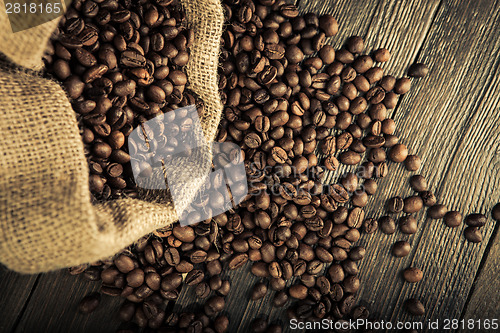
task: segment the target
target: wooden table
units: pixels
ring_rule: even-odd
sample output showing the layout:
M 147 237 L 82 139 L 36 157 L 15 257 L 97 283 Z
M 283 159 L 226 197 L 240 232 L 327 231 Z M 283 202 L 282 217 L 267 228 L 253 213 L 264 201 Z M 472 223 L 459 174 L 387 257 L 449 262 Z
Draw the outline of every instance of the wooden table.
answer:
M 409 65 L 415 62 L 427 63 L 431 73 L 425 78 L 413 81 L 411 91 L 400 99 L 397 107 L 391 114 L 397 125 L 397 133 L 411 151 L 420 155 L 423 161 L 422 173 L 427 177 L 440 202 L 465 214 L 473 212 L 489 213 L 493 205 L 500 200 L 500 96 L 500 0 L 388 0 L 370 1 L 348 0 L 302 0 L 298 7 L 304 12 L 331 13 L 339 20 L 340 30 L 332 42 L 337 48 L 351 35 L 364 36 L 368 51 L 384 46 L 392 52 L 392 59 L 381 67 L 394 76 L 403 76 Z M 484 242 L 477 244 L 467 243 L 463 236 L 463 226 L 456 229 L 447 228 L 442 221 L 429 220 L 422 211 L 418 216 L 420 228 L 416 234 L 409 236 L 397 232 L 390 236 L 378 232 L 374 235 L 366 235 L 358 242 L 367 247 L 367 254 L 360 266 L 361 289 L 358 293 L 359 303 L 368 305 L 380 318 L 394 323 L 399 321 L 500 318 L 500 280 L 498 276 L 500 265 L 500 238 L 498 227 L 490 217 L 483 231 Z M 120 325 L 116 315 L 121 299 L 104 296 L 100 308 L 90 315 L 78 314 L 75 309 L 81 297 L 99 288 L 98 284 L 85 281 L 82 277 L 72 277 L 65 271 L 29 276 L 20 275 L 0 268 L 0 332 L 112 332 Z M 249 274 L 248 267 L 234 272 L 225 272 L 222 276 L 230 277 L 233 288 L 227 300 L 226 310 L 231 320 L 231 332 L 249 332 L 248 322 L 259 315 L 288 325 L 282 311 L 270 307 L 271 293 L 259 302 L 248 301 L 249 290 L 258 279 Z M 411 193 L 407 180 L 410 175 L 401 165 L 390 164 L 391 175 L 379 181 L 379 188 L 385 189 L 371 199 L 368 209 L 370 216 L 379 217 L 384 214 L 383 206 L 388 194 L 406 196 Z M 407 297 L 419 297 L 427 309 L 423 319 L 410 316 L 401 307 Z M 404 283 L 400 275 L 402 269 L 414 265 L 424 270 L 424 279 L 418 284 Z M 412 244 L 411 255 L 397 260 L 390 255 L 391 244 L 404 238 Z M 176 307 L 196 308 L 192 288 L 184 288 Z

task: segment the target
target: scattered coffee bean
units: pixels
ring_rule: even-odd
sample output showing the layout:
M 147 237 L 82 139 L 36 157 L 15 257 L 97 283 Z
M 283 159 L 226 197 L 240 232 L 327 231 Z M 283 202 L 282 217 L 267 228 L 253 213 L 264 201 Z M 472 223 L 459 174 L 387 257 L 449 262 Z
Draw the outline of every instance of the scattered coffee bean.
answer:
M 482 227 L 486 224 L 487 220 L 486 216 L 482 214 L 474 213 L 473 213 L 466 216 L 465 221 L 466 224 L 471 227 L 478 227 L 478 228 Z
M 427 191 L 428 190 L 428 186 L 427 181 L 422 175 L 415 175 L 411 176 L 409 181 L 410 183 L 410 185 L 414 191 L 419 192 Z
M 464 235 L 467 240 L 472 243 L 478 243 L 482 242 L 483 236 L 482 238 L 482 234 L 478 227 L 474 227 L 470 226 L 464 229 Z
M 500 203 L 497 203 L 493 208 L 491 212 L 492 218 L 497 221 L 500 221 Z
M 398 213 L 402 211 L 403 211 L 404 206 L 404 202 L 402 198 L 400 197 L 394 197 L 390 199 L 389 199 L 387 203 L 387 210 L 392 213 Z
M 403 276 L 406 281 L 410 283 L 415 283 L 421 281 L 423 277 L 423 273 L 419 268 L 415 267 L 411 267 L 406 269 L 403 271 Z
M 424 305 L 417 299 L 415 298 L 411 298 L 405 301 L 405 307 L 410 314 L 417 316 L 421 316 L 425 314 L 425 309 Z
M 420 63 L 416 63 L 412 65 L 411 65 L 408 70 L 408 75 L 411 77 L 416 77 L 418 78 L 423 77 L 427 75 L 429 71 L 429 68 L 424 64 Z
M 100 302 L 100 294 L 96 293 L 93 293 L 83 298 L 80 302 L 78 306 L 78 310 L 82 313 L 90 313 L 94 311 L 98 306 Z
M 428 209 L 428 217 L 432 218 L 433 219 L 440 219 L 444 217 L 448 210 L 446 206 L 442 204 L 436 204 L 434 205 Z
M 387 234 L 393 234 L 396 230 L 396 225 L 394 219 L 389 216 L 384 216 L 380 218 L 378 222 L 379 226 L 382 231 L 383 232 Z
M 420 170 L 421 162 L 421 158 L 416 155 L 408 155 L 406 159 L 404 161 L 405 168 L 409 171 L 417 171 L 419 168 Z
M 445 223 L 448 227 L 454 228 L 459 226 L 461 224 L 462 220 L 462 215 L 460 212 L 456 211 L 449 211 L 444 215 L 443 219 Z
M 410 244 L 406 241 L 399 241 L 393 244 L 392 253 L 395 257 L 404 257 L 408 255 L 411 249 L 411 248 Z

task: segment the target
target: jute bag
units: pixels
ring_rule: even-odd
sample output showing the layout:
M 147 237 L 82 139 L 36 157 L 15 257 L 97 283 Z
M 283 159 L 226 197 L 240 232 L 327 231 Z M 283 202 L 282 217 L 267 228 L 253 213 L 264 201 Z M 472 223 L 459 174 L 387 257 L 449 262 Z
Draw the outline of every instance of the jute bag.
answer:
M 64 91 L 59 84 L 41 77 L 42 55 L 49 38 L 57 25 L 56 20 L 13 34 L 5 11 L 0 11 L 0 50 L 2 54 L 0 62 L 0 261 L 12 270 L 25 273 L 37 273 L 104 259 L 114 254 L 146 234 L 177 221 L 177 215 L 171 200 L 119 199 L 96 205 L 91 204 L 88 183 L 88 168 L 75 114 Z M 208 143 L 214 140 L 222 109 L 217 82 L 218 55 L 224 17 L 220 0 L 180 0 L 186 12 L 187 25 L 195 31 L 195 41 L 190 50 L 190 60 L 186 68 L 190 89 L 201 97 L 205 105 L 205 112 L 201 119 L 202 127 Z M 198 170 L 190 170 L 188 161 L 183 174 L 177 176 L 187 184 L 182 189 L 182 200 L 176 200 L 175 206 L 186 207 L 193 198 L 202 182 L 196 178 Z

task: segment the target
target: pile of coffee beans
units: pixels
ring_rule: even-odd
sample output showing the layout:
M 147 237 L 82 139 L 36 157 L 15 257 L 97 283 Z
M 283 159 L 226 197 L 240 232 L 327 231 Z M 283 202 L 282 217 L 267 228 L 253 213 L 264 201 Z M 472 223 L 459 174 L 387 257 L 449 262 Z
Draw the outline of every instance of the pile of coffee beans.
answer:
M 90 170 L 90 189 L 95 199 L 102 200 L 137 196 L 137 190 L 133 177 L 130 161 L 130 154 L 137 155 L 141 147 L 127 147 L 126 139 L 133 129 L 149 120 L 179 107 L 196 104 L 199 113 L 203 113 L 203 105 L 197 97 L 185 89 L 187 77 L 182 69 L 189 60 L 189 48 L 194 38 L 193 31 L 184 27 L 184 14 L 176 0 L 160 1 L 74 0 L 61 20 L 59 28 L 55 31 L 45 57 L 47 72 L 61 81 L 70 99 L 80 127 Z M 155 139 L 161 144 L 175 146 L 183 132 L 176 128 L 171 128 L 160 138 Z
M 406 198 L 395 196 L 387 201 L 387 214 L 377 219 L 367 216 L 364 208 L 378 189 L 377 180 L 387 176 L 391 163 L 403 163 L 407 171 L 419 171 L 421 159 L 410 152 L 395 134 L 395 121 L 388 117 L 389 110 L 396 107 L 401 94 L 408 93 L 412 80 L 387 75 L 378 64 L 390 60 L 390 52 L 382 47 L 367 55 L 363 39 L 357 35 L 349 38 L 341 49 L 335 49 L 326 42 L 339 31 L 337 21 L 330 15 L 300 14 L 296 7 L 281 0 L 224 0 L 226 27 L 221 43 L 219 87 L 225 107 L 217 138 L 217 142 L 234 142 L 242 149 L 250 194 L 238 208 L 191 226 L 171 225 L 143 238 L 111 259 L 71 268 L 71 274 L 82 274 L 90 281 L 102 280 L 101 293 L 126 298 L 119 312 L 120 320 L 165 332 L 228 332 L 229 318 L 221 313 L 231 288 L 230 281 L 221 278 L 221 271 L 238 269 L 250 261 L 252 274 L 262 279 L 251 289 L 250 300 L 256 302 L 272 291 L 274 307 L 287 307 L 288 318 L 316 320 L 326 318 L 338 321 L 370 317 L 365 306 L 355 306 L 356 293 L 360 287 L 358 262 L 365 256 L 365 248 L 355 245 L 362 233 L 371 234 L 379 229 L 392 235 L 397 229 L 394 214 L 405 214 L 397 220 L 403 234 L 416 234 L 419 225 L 413 214 L 428 206 L 429 218 L 442 219 L 451 227 L 459 226 L 463 216 L 439 203 L 422 175 L 412 175 L 409 181 L 416 194 Z M 188 79 L 181 69 L 189 59 L 188 48 L 193 39 L 192 31 L 183 28 L 183 13 L 176 1 L 76 0 L 63 20 L 47 58 L 49 72 L 64 82 L 81 126 L 91 172 L 91 188 L 97 200 L 138 195 L 131 176 L 129 148 L 123 143 L 132 129 L 147 120 L 185 105 L 197 104 L 199 113 L 203 111 L 203 104 L 184 88 Z M 184 285 L 192 287 L 202 304 L 199 312 L 172 313 L 172 306 Z M 479 229 L 485 224 L 485 217 L 473 215 L 466 218 L 465 237 L 471 241 L 481 240 Z M 254 332 L 282 332 L 281 326 L 258 317 L 251 325 Z M 82 300 L 78 309 L 86 314 L 99 305 L 100 295 L 92 294 Z M 418 283 L 425 275 L 418 267 L 408 267 L 401 275 L 409 283 Z M 395 257 L 404 257 L 412 251 L 409 241 L 397 241 L 391 250 Z M 424 315 L 425 307 L 416 299 L 409 299 L 404 305 L 411 314 Z M 430 70 L 423 64 L 415 64 L 407 71 L 410 77 L 424 77 Z M 222 194 L 205 198 L 204 207 L 219 207 L 224 198 Z M 324 185 L 325 170 L 337 173 L 336 182 Z M 492 213 L 494 218 L 500 218 L 500 208 L 498 204 Z M 175 142 L 175 138 L 166 135 L 164 142 Z

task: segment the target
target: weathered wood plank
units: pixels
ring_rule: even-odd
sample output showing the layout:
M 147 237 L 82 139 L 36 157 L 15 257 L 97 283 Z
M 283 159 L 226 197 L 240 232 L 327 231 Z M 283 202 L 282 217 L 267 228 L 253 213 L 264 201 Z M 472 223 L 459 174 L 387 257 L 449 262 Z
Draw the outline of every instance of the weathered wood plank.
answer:
M 411 152 L 418 152 L 424 163 L 422 171 L 442 202 L 450 208 L 459 210 L 465 214 L 472 212 L 487 212 L 498 198 L 499 183 L 496 177 L 500 170 L 498 161 L 499 95 L 499 22 L 500 12 L 498 2 L 482 1 L 471 3 L 456 1 L 445 1 L 441 6 L 418 58 L 420 62 L 427 63 L 431 69 L 430 75 L 417 84 L 409 94 L 404 97 L 394 116 L 402 142 L 408 144 Z M 427 309 L 425 319 L 459 318 L 487 243 L 493 229 L 491 225 L 482 232 L 485 240 L 480 246 L 467 243 L 463 237 L 463 227 L 453 230 L 445 227 L 442 221 L 426 220 L 423 212 L 417 215 L 421 228 L 416 234 L 409 237 L 400 233 L 390 236 L 379 234 L 362 240 L 367 248 L 367 257 L 360 267 L 360 277 L 363 282 L 359 294 L 384 320 L 416 320 L 401 309 L 406 297 L 421 296 Z M 390 164 L 391 175 L 378 184 L 387 191 L 377 195 L 368 209 L 377 217 L 384 214 L 383 204 L 386 194 L 406 196 L 411 194 L 410 186 L 400 180 L 409 177 L 402 167 Z M 400 274 L 401 270 L 413 264 L 423 269 L 425 277 L 417 286 L 403 283 Z M 391 258 L 390 246 L 398 239 L 408 239 L 414 248 L 410 256 L 400 259 Z
M 22 275 L 9 270 L 4 266 L 0 266 L 0 299 L 2 300 L 0 303 L 0 332 L 10 332 L 15 326 L 18 319 L 22 314 L 23 308 L 28 300 L 37 279 L 37 275 Z
M 496 225 L 496 236 L 490 239 L 490 244 L 491 246 L 485 255 L 484 264 L 475 281 L 473 289 L 462 315 L 462 319 L 489 319 L 498 318 L 500 314 L 498 307 L 500 303 L 500 280 L 498 277 L 500 270 L 500 231 L 499 233 L 500 225 Z M 495 304 L 498 306 L 490 306 Z
M 122 301 L 119 297 L 110 297 L 102 294 L 100 306 L 92 314 L 82 314 L 77 312 L 77 307 L 82 297 L 94 291 L 99 291 L 99 284 L 84 280 L 82 276 L 70 276 L 65 270 L 57 272 L 42 274 L 26 308 L 14 332 L 114 332 L 118 327 L 120 323 L 117 317 L 117 311 Z

